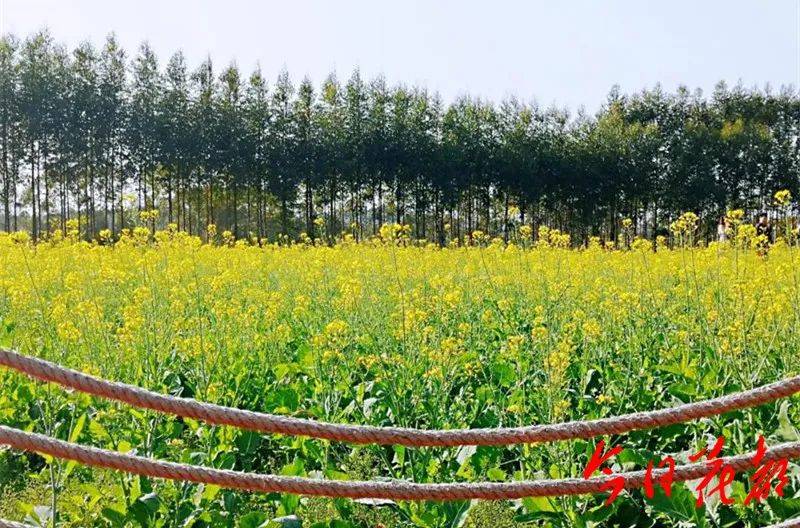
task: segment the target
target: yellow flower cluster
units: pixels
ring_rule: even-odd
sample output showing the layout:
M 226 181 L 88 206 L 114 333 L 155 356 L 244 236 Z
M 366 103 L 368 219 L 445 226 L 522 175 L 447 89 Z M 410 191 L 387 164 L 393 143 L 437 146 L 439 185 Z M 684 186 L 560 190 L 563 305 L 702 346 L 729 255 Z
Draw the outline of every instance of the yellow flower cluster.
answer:
M 289 377 L 299 369 L 332 379 L 354 370 L 387 380 L 409 379 L 422 386 L 463 383 L 466 379 L 497 380 L 510 392 L 522 394 L 508 408 L 525 409 L 539 391 L 552 391 L 551 410 L 568 412 L 562 396 L 586 366 L 611 365 L 616 369 L 659 368 L 691 370 L 711 358 L 724 358 L 720 376 L 742 377 L 771 369 L 800 369 L 793 347 L 800 346 L 794 326 L 800 313 L 796 246 L 788 242 L 774 247 L 766 259 L 756 254 L 757 234 L 739 211 L 728 211 L 729 223 L 736 228 L 733 244 L 710 248 L 685 246 L 673 251 L 660 242 L 656 252 L 648 240 L 631 239 L 631 251 L 606 251 L 596 238 L 584 249 L 566 250 L 566 234 L 542 225 L 533 244 L 508 245 L 494 241 L 442 249 L 411 243 L 405 226 L 394 225 L 383 230 L 386 238 L 330 245 L 252 242 L 253 236 L 224 245 L 232 237 L 210 225 L 206 233 L 217 243 L 206 243 L 173 227 L 155 233 L 145 227 L 126 230 L 116 240 L 109 231 L 92 243 L 77 236 L 78 221 L 69 223 L 67 236 L 33 245 L 24 233 L 0 234 L 0 315 L 5 343 L 33 351 L 58 351 L 76 366 L 93 362 L 110 371 L 140 368 L 157 369 L 165 362 L 177 362 L 200 380 L 218 384 L 219 398 L 228 397 L 225 380 L 236 380 L 242 363 L 280 366 L 277 374 Z M 678 233 L 691 233 L 698 220 L 688 213 L 676 225 Z M 536 378 L 534 391 L 514 389 L 527 375 Z M 623 396 L 610 390 L 597 402 L 605 403 Z M 532 237 L 530 226 L 519 227 L 520 236 Z
M 792 200 L 792 196 L 790 190 L 780 190 L 775 193 L 774 198 L 775 205 L 783 207 L 788 206 Z
M 565 338 L 559 342 L 555 348 L 546 356 L 544 363 L 544 367 L 550 382 L 554 386 L 559 386 L 564 382 L 567 369 L 569 368 L 572 355 L 574 348 L 569 339 Z
M 693 233 L 697 230 L 699 219 L 695 213 L 687 212 L 682 214 L 679 218 L 670 224 L 670 230 L 676 235 L 687 235 Z
M 349 325 L 341 319 L 337 319 L 327 324 L 322 332 L 314 337 L 312 341 L 313 345 L 322 351 L 324 359 L 329 359 L 333 357 L 341 357 L 341 352 L 348 343 Z
M 623 245 L 593 237 L 584 248 L 568 249 L 569 235 L 543 225 L 536 232 L 527 224 L 509 232 L 510 244 L 474 232 L 443 249 L 412 240 L 406 226 L 387 225 L 379 238 L 320 238 L 319 230 L 299 244 L 284 237 L 272 243 L 251 234 L 238 240 L 212 225 L 199 238 L 172 227 L 162 230 L 141 226 L 88 241 L 77 218 L 36 246 L 26 233 L 0 233 L 0 340 L 6 345 L 111 379 L 222 404 L 338 422 L 450 429 L 474 427 L 477 420 L 487 427 L 604 416 L 666 406 L 675 398 L 700 400 L 800 373 L 800 272 L 797 239 L 786 238 L 765 256 L 757 254 L 758 234 L 740 210 L 728 211 L 729 242 L 705 248 L 690 244 L 698 218 L 686 214 L 674 225 L 679 247 L 662 237 L 653 244 L 628 232 Z M 0 371 L 0 397 L 5 424 L 41 431 L 46 423 L 30 409 L 30 401 L 47 401 L 57 415 L 90 416 L 92 441 L 117 449 L 110 436 L 146 446 L 150 435 L 155 450 L 182 459 L 197 451 L 254 460 L 233 428 L 208 428 L 194 421 L 158 420 L 130 408 L 45 389 L 24 377 Z M 251 469 L 276 474 L 285 460 L 297 459 L 316 469 L 334 460 L 309 442 L 273 441 L 277 455 Z M 574 470 L 571 458 L 548 449 L 525 451 L 519 462 L 527 475 L 546 467 L 564 477 Z M 454 450 L 416 468 L 439 472 L 442 480 L 454 480 L 461 466 L 481 473 L 479 465 L 500 463 L 490 456 L 459 465 Z M 741 423 L 744 439 L 776 429 L 769 415 Z M 391 462 L 406 477 L 410 467 L 398 450 Z M 63 490 L 76 505 L 82 503 L 72 483 Z M 797 423 L 797 410 L 789 407 L 788 423 Z M 106 480 L 92 482 L 105 492 Z M 714 424 L 699 424 L 698 435 Z M 93 475 L 82 470 L 80 481 Z

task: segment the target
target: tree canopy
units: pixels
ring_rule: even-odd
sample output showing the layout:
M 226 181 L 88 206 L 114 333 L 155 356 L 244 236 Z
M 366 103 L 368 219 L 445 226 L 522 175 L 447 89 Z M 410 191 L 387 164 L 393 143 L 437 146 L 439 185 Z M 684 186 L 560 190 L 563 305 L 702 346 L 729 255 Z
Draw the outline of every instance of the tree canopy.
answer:
M 357 69 L 343 82 L 333 73 L 318 86 L 307 78 L 296 84 L 285 70 L 270 84 L 259 69 L 243 74 L 234 62 L 220 69 L 209 58 L 192 71 L 179 51 L 163 65 L 146 43 L 129 56 L 110 35 L 101 50 L 86 42 L 70 52 L 44 30 L 23 40 L 11 35 L 0 38 L 0 225 L 6 230 L 28 229 L 36 239 L 76 221 L 86 239 L 131 227 L 141 211 L 150 212 L 147 222 L 168 224 L 203 236 L 211 223 L 240 237 L 329 236 L 347 231 L 360 238 L 377 232 L 385 221 L 409 225 L 417 238 L 443 242 L 447 236 L 463 236 L 478 230 L 504 237 L 515 224 L 547 225 L 571 232 L 575 241 L 592 235 L 615 238 L 622 218 L 631 218 L 638 234 L 651 237 L 684 211 L 694 211 L 710 225 L 729 207 L 753 212 L 769 206 L 771 195 L 780 188 L 800 195 L 800 98 L 794 88 L 764 89 L 719 84 L 709 96 L 682 87 L 670 94 L 658 86 L 629 95 L 613 87 L 605 103 L 593 116 L 515 99 L 495 103 L 468 96 L 446 103 L 423 87 L 389 86 L 384 78 L 364 79 Z

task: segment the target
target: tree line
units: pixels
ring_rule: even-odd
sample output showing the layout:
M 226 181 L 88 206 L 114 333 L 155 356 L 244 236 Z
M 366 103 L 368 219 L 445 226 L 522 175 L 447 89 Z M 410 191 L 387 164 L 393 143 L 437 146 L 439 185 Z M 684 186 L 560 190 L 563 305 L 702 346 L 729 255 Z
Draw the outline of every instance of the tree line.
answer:
M 800 196 L 800 98 L 795 88 L 761 89 L 719 84 L 710 96 L 681 87 L 671 94 L 658 87 L 630 95 L 613 88 L 601 109 L 593 115 L 512 99 L 497 104 L 467 95 L 449 103 L 423 87 L 389 86 L 382 76 L 367 81 L 356 69 L 345 82 L 332 73 L 317 87 L 308 77 L 295 85 L 284 70 L 270 83 L 258 67 L 247 76 L 233 63 L 217 71 L 209 58 L 192 70 L 180 51 L 162 65 L 147 42 L 130 56 L 111 34 L 99 50 L 87 41 L 70 51 L 44 30 L 23 39 L 7 34 L 0 41 L 0 226 L 7 231 L 28 230 L 36 240 L 77 220 L 81 234 L 90 239 L 106 228 L 115 234 L 139 221 L 138 211 L 160 211 L 146 218 L 203 236 L 211 223 L 240 237 L 331 236 L 346 231 L 360 238 L 375 233 L 386 221 L 411 225 L 413 237 L 440 242 L 478 230 L 504 237 L 517 225 L 547 225 L 571 232 L 575 241 L 592 235 L 614 239 L 624 218 L 630 218 L 638 234 L 653 236 L 684 211 L 695 211 L 710 227 L 727 208 L 743 208 L 751 212 L 769 207 L 773 192 L 785 188 Z

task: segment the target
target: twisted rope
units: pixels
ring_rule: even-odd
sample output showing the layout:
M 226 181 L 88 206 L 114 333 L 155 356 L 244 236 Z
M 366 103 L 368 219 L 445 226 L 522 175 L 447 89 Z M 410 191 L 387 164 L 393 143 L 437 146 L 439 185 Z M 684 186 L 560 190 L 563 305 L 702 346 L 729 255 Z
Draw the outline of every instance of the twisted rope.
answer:
M 771 525 L 765 528 L 800 528 L 800 518 L 795 518 L 776 524 Z M 6 520 L 0 519 L 0 528 L 35 528 L 31 525 L 25 524 Z
M 800 518 L 790 520 L 777 524 L 771 525 L 765 528 L 800 528 Z M 21 523 L 0 519 L 0 528 L 34 528 L 33 526 Z
M 765 528 L 800 528 L 800 517 L 792 519 L 777 524 L 771 525 Z
M 0 519 L 0 528 L 33 528 L 33 526 L 31 525 Z
M 765 528 L 800 528 L 800 518 L 796 518 L 785 521 L 778 524 L 773 524 Z M 6 520 L 0 519 L 0 528 L 35 528 L 31 525 L 25 524 Z
M 593 420 L 510 428 L 446 430 L 423 430 L 407 428 L 347 425 L 327 423 L 306 419 L 254 412 L 155 393 L 135 386 L 104 380 L 36 358 L 21 355 L 10 350 L 0 349 L 0 365 L 22 372 L 32 377 L 96 396 L 115 400 L 137 407 L 204 421 L 210 424 L 227 425 L 258 432 L 311 437 L 360 444 L 402 445 L 412 447 L 428 446 L 501 445 L 583 439 L 659 427 L 722 414 L 730 411 L 757 406 L 800 392 L 800 375 L 753 389 L 716 398 L 665 409 Z
M 216 485 L 224 488 L 267 493 L 273 492 L 312 496 L 339 497 L 357 499 L 366 498 L 421 501 L 425 500 L 446 501 L 479 499 L 496 500 L 598 493 L 616 477 L 624 477 L 626 489 L 642 488 L 645 480 L 645 470 L 583 479 L 571 479 L 493 483 L 420 484 L 402 481 L 377 482 L 373 481 L 338 481 L 237 472 L 155 460 L 66 442 L 38 434 L 25 432 L 0 425 L 0 443 L 25 451 L 43 453 L 57 458 L 75 461 L 88 466 L 106 468 L 149 477 Z M 769 449 L 764 456 L 764 461 L 800 458 L 800 442 L 781 444 Z M 709 471 L 707 464 L 699 463 L 676 467 L 673 480 L 679 482 L 701 478 Z M 738 472 L 753 467 L 752 454 L 724 458 L 723 460 Z M 669 470 L 663 469 L 653 471 L 653 478 L 657 479 Z

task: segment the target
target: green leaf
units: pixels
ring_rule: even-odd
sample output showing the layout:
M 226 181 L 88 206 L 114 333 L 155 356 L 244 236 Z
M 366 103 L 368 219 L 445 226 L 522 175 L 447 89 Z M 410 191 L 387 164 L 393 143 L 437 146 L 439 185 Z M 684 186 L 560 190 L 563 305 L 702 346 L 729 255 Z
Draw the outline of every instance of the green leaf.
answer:
M 479 402 L 484 403 L 491 400 L 492 396 L 494 392 L 492 388 L 488 386 L 480 386 L 475 390 L 476 397 Z
M 92 436 L 96 439 L 101 440 L 106 440 L 110 439 L 108 432 L 102 424 L 98 421 L 92 420 L 89 424 L 89 431 Z
M 404 446 L 398 445 L 393 446 L 394 453 L 393 462 L 397 467 L 401 467 L 404 465 L 406 449 Z
M 522 503 L 525 511 L 529 513 L 540 512 L 555 512 L 556 510 L 553 506 L 550 498 L 546 497 L 527 497 L 522 499 Z
M 158 510 L 160 502 L 158 498 L 155 494 L 151 493 L 138 498 L 129 508 L 130 514 L 143 526 L 149 526 L 153 516 Z
M 772 511 L 780 518 L 784 519 L 792 517 L 800 514 L 800 497 L 794 498 L 786 498 L 771 496 L 766 499 Z
M 492 373 L 500 385 L 504 387 L 509 387 L 516 381 L 516 374 L 513 366 L 505 362 L 497 361 L 492 364 Z
M 121 527 L 125 525 L 126 520 L 126 516 L 118 511 L 108 507 L 102 509 L 101 514 L 105 519 L 111 522 L 113 526 L 117 527 Z
M 676 397 L 685 403 L 691 401 L 696 398 L 697 392 L 695 386 L 690 384 L 682 383 L 676 383 L 669 386 L 667 390 L 670 394 Z
M 333 480 L 338 480 L 343 481 L 350 480 L 349 474 L 330 468 L 324 471 L 326 479 Z
M 585 516 L 586 520 L 596 523 L 601 523 L 605 521 L 614 514 L 616 513 L 616 508 L 622 502 L 615 502 L 607 506 L 603 504 L 592 509 Z
M 202 494 L 202 498 L 207 501 L 213 501 L 219 493 L 221 489 L 219 486 L 211 484 L 206 484 Z
M 293 371 L 293 366 L 285 363 L 281 363 L 274 366 L 273 370 L 276 380 L 281 381 L 285 379 L 289 373 Z
M 77 462 L 73 461 L 68 461 L 65 466 L 64 469 L 63 476 L 62 478 L 66 481 L 71 474 L 77 466 Z
M 707 524 L 705 517 L 705 506 L 697 508 L 695 503 L 696 499 L 689 489 L 685 485 L 679 484 L 672 487 L 671 497 L 667 497 L 664 492 L 660 487 L 656 487 L 654 497 L 648 501 L 655 512 L 659 512 L 664 514 L 677 525 L 677 521 L 688 522 L 693 522 L 697 528 L 705 528 Z
M 304 461 L 300 458 L 295 458 L 293 462 L 284 466 L 281 471 L 281 475 L 288 476 L 306 476 L 305 467 Z
M 87 416 L 86 414 L 82 414 L 75 423 L 73 427 L 72 431 L 69 437 L 69 442 L 73 443 L 77 442 L 84 428 L 86 422 Z
M 308 344 L 304 342 L 298 346 L 297 353 L 297 362 L 307 369 L 311 369 L 315 367 L 316 361 L 313 352 Z
M 489 480 L 498 482 L 505 481 L 507 477 L 506 473 L 501 469 L 496 467 L 488 470 L 487 473 L 487 477 Z
M 260 512 L 252 512 L 243 516 L 239 519 L 238 528 L 258 528 L 262 526 L 267 521 L 268 517 L 266 513 Z
M 314 523 L 308 528 L 354 528 L 357 526 L 349 522 L 338 519 L 333 519 L 333 520 Z
M 236 445 L 241 455 L 247 456 L 256 452 L 260 445 L 262 439 L 261 435 L 251 431 L 244 431 L 237 436 L 236 441 Z

